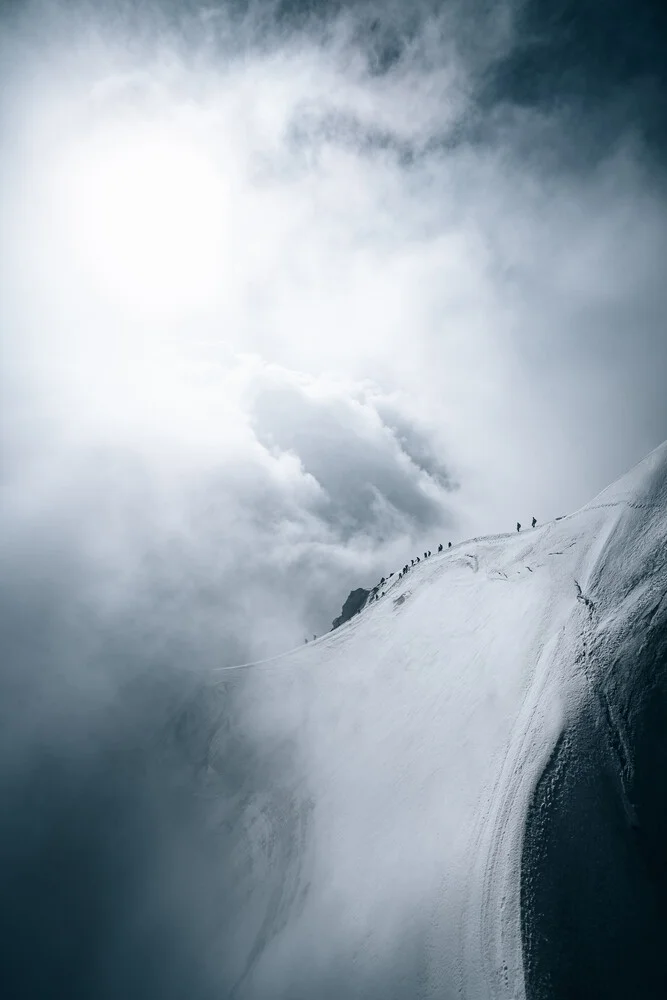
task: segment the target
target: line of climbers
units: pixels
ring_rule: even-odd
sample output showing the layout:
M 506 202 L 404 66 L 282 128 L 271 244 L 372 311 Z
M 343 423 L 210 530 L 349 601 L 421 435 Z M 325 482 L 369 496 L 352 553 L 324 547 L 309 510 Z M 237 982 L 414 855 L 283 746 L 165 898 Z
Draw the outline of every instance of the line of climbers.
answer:
M 351 593 L 344 605 L 342 613 L 333 623 L 334 629 L 348 620 L 360 611 L 364 605 L 372 603 L 385 595 L 384 587 L 394 575 L 393 571 L 387 578 L 383 576 L 377 585 L 369 592 L 361 588 Z M 432 556 L 431 549 L 423 552 L 423 557 L 416 556 L 403 566 L 398 575 L 398 579 L 402 579 L 409 571 L 421 562 L 421 557 L 425 560 Z M 437 549 L 437 553 L 443 553 L 444 546 L 440 543 Z M 537 520 L 533 515 L 532 522 L 532 528 L 536 528 Z M 522 525 L 518 520 L 515 529 L 520 532 Z M 447 545 L 448 550 L 453 547 L 450 540 Z M 313 640 L 318 638 L 313 634 Z
M 384 586 L 394 574 L 390 573 L 388 578 L 382 577 L 379 584 L 374 587 L 370 593 L 367 603 L 370 603 L 384 596 L 384 590 L 380 592 L 380 587 Z M 420 563 L 421 559 L 418 555 L 417 557 L 411 559 L 410 564 L 406 563 L 398 575 L 399 580 L 406 575 L 414 566 Z M 423 553 L 424 560 L 431 556 L 431 551 L 429 550 Z M 442 553 L 444 548 L 442 543 L 439 543 L 437 553 Z M 531 527 L 535 528 L 537 524 L 536 518 L 533 515 Z M 517 532 L 520 532 L 522 525 L 517 521 Z M 448 549 L 452 548 L 452 542 L 448 541 Z
M 425 560 L 432 555 L 431 549 L 424 552 L 422 557 L 416 557 L 411 559 L 410 564 L 406 563 L 403 568 L 399 571 L 398 576 L 399 579 L 406 575 L 408 571 L 416 565 L 420 563 L 422 558 Z M 382 577 L 379 583 L 371 591 L 368 599 L 368 603 L 378 599 L 384 595 L 384 589 L 380 593 L 380 588 L 383 587 L 394 574 L 393 571 L 387 578 Z M 438 547 L 438 553 L 443 552 L 443 545 L 441 542 Z M 452 547 L 451 540 L 448 544 L 448 548 Z

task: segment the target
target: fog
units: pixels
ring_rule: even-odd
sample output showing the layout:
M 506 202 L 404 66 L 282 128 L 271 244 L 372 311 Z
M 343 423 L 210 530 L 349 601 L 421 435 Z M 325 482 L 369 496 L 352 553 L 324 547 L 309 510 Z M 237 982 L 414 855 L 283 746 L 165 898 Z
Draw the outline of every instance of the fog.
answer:
M 371 585 L 424 548 L 572 511 L 667 435 L 665 305 L 665 187 L 653 92 L 640 77 L 616 77 L 613 58 L 596 66 L 596 103 L 549 63 L 553 87 L 535 96 L 519 71 L 532 37 L 520 5 L 423 4 L 395 4 L 86 5 L 35 3 L 7 7 L 2 16 L 2 374 L 3 778 L 7 784 L 4 913 L 13 965 L 27 995 L 55 995 L 64 980 L 71 995 L 203 995 L 222 982 L 209 947 L 220 925 L 221 858 L 192 787 L 192 763 L 213 722 L 195 694 L 213 668 L 273 655 L 327 629 L 351 587 Z M 89 888 L 91 899 L 74 900 L 71 925 L 59 915 L 74 883 Z M 171 729 L 184 704 L 199 705 L 192 727 Z M 146 906 L 141 933 L 127 920 Z

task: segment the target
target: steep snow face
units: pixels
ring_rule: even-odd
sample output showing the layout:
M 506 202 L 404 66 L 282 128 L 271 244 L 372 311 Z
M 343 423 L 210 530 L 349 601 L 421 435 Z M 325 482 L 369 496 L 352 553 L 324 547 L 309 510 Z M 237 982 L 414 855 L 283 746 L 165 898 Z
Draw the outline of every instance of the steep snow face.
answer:
M 236 736 L 220 729 L 208 747 L 208 792 L 215 798 L 221 775 L 242 746 L 246 766 L 226 792 L 220 820 L 231 859 L 225 890 L 233 914 L 219 958 L 235 996 L 248 998 L 465 997 L 473 999 L 550 995 L 542 929 L 533 907 L 550 905 L 539 851 L 560 786 L 550 770 L 566 735 L 604 722 L 604 753 L 613 775 L 610 793 L 622 803 L 620 826 L 639 824 L 632 802 L 633 749 L 637 726 L 630 711 L 647 679 L 641 669 L 641 643 L 632 638 L 663 623 L 667 582 L 667 448 L 666 444 L 582 510 L 531 531 L 471 540 L 430 558 L 386 588 L 385 596 L 332 634 L 273 661 L 218 672 L 215 693 L 235 706 Z M 616 654 L 630 643 L 637 656 Z
M 667 969 L 664 962 L 664 943 L 667 938 L 667 579 L 667 459 L 665 445 L 588 505 L 587 513 L 607 512 L 599 538 L 599 553 L 580 582 L 586 617 L 580 624 L 575 666 L 586 679 L 586 697 L 559 739 L 535 789 L 525 829 L 522 872 L 522 913 L 527 994 L 533 998 L 625 997 L 660 998 L 667 996 Z

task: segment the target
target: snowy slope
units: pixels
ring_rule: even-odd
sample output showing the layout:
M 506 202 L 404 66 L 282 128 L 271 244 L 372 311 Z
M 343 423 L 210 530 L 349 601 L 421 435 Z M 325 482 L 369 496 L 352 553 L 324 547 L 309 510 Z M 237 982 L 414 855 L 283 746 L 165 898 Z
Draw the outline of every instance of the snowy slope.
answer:
M 645 683 L 634 660 L 617 664 L 616 652 L 640 632 L 636 648 L 667 619 L 667 443 L 580 511 L 531 531 L 470 540 L 421 563 L 352 621 L 314 643 L 266 663 L 219 671 L 214 682 L 215 697 L 234 704 L 237 730 L 219 729 L 208 748 L 207 791 L 214 800 L 221 773 L 240 751 L 246 764 L 216 817 L 232 854 L 227 889 L 235 914 L 218 960 L 226 964 L 232 995 L 251 998 L 436 997 L 496 998 L 550 995 L 535 899 L 546 909 L 540 844 L 548 834 L 551 799 L 558 799 L 558 777 L 551 778 L 547 795 L 541 782 L 565 736 L 588 725 L 605 729 L 604 747 L 627 829 L 640 825 L 632 799 L 635 685 Z M 653 682 L 665 690 L 664 663 Z

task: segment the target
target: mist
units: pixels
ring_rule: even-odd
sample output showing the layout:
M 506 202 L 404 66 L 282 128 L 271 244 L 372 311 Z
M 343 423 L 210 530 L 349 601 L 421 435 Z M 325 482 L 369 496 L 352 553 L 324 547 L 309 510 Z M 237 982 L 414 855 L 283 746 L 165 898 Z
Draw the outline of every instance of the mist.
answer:
M 546 90 L 532 88 L 525 64 L 535 30 L 521 4 L 376 4 L 73 5 L 44 2 L 9 7 L 3 14 L 0 268 L 2 275 L 2 775 L 5 788 L 3 926 L 14 996 L 219 996 L 238 979 L 226 966 L 236 901 L 223 823 L 243 773 L 271 790 L 292 779 L 291 764 L 267 763 L 268 745 L 226 686 L 213 699 L 201 693 L 216 668 L 272 657 L 328 630 L 350 588 L 371 586 L 425 548 L 571 512 L 667 436 L 665 307 L 666 201 L 656 76 L 599 59 L 595 103 L 587 97 L 586 73 L 565 75 L 542 24 Z M 218 734 L 217 805 L 211 806 L 201 785 L 211 743 Z

